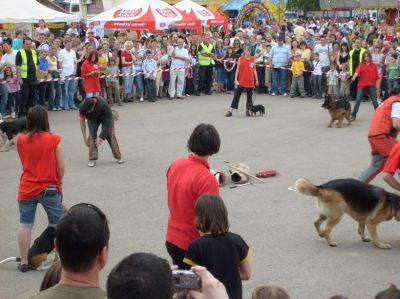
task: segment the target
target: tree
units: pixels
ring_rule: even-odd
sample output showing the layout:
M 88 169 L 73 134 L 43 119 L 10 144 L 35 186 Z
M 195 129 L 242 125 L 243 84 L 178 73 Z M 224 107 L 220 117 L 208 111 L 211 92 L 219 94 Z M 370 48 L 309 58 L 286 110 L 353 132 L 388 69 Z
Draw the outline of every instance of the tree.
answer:
M 287 9 L 291 11 L 298 9 L 299 10 L 303 10 L 304 12 L 309 11 L 313 11 L 318 10 L 318 1 L 314 0 L 288 0 L 287 5 Z

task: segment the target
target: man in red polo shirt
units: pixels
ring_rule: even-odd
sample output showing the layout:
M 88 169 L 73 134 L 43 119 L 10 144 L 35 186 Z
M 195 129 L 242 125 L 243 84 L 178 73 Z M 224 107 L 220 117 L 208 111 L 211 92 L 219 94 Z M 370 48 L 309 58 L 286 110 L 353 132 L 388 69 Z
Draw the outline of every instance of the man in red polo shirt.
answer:
M 215 127 L 210 124 L 200 124 L 195 128 L 190 137 L 187 144 L 188 150 L 192 153 L 186 158 L 182 158 L 173 162 L 168 169 L 167 174 L 167 181 L 168 201 L 169 215 L 166 236 L 166 247 L 168 252 L 172 259 L 174 265 L 176 265 L 181 269 L 187 269 L 190 267 L 183 262 L 187 248 L 192 241 L 200 237 L 199 233 L 195 227 L 194 222 L 194 210 L 197 198 L 205 194 L 219 194 L 219 189 L 217 181 L 214 176 L 210 173 L 210 167 L 208 163 L 208 157 L 219 152 L 220 144 L 220 137 Z

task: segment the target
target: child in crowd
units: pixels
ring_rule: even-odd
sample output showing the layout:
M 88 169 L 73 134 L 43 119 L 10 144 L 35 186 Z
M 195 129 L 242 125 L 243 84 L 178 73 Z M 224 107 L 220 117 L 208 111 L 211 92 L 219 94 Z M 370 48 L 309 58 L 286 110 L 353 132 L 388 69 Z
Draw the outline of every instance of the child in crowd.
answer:
M 11 118 L 15 118 L 18 111 L 19 104 L 20 100 L 20 87 L 17 76 L 13 74 L 12 69 L 11 67 L 7 67 L 4 72 L 5 76 L 5 80 L 7 85 L 8 95 L 8 110 L 9 110 L 11 114 Z
M 272 47 L 270 46 L 272 45 L 268 44 L 266 46 L 266 53 L 264 54 L 265 68 L 265 85 L 268 90 L 267 94 L 268 93 L 270 93 L 272 89 L 272 68 L 270 64 L 270 60 L 268 58 L 269 52 L 270 52 Z
M 349 73 L 347 69 L 347 64 L 342 65 L 342 69 L 339 74 L 340 82 L 340 95 L 341 99 L 343 96 L 346 100 L 349 96 L 350 94 L 350 86 L 349 81 L 350 77 Z
M 162 45 L 161 50 L 160 66 L 161 70 L 160 74 L 159 93 L 159 97 L 161 98 L 165 96 L 166 96 L 166 88 L 168 88 L 169 84 L 169 79 L 168 81 L 169 72 L 165 71 L 168 67 L 169 61 L 169 57 L 167 53 L 167 47 L 163 46 Z
M 337 66 L 335 63 L 331 63 L 330 65 L 330 69 L 327 73 L 327 80 L 328 94 L 332 96 L 334 99 L 336 96 L 336 95 L 338 87 L 338 79 L 339 75 L 337 71 Z
M 195 226 L 200 232 L 201 237 L 193 241 L 190 245 L 187 251 L 183 262 L 191 266 L 198 265 L 206 267 L 214 276 L 224 284 L 230 299 L 242 299 L 242 285 L 241 280 L 246 280 L 250 279 L 251 273 L 250 263 L 249 259 L 251 251 L 246 243 L 239 235 L 229 232 L 228 211 L 221 197 L 213 194 L 204 195 L 197 199 L 195 210 Z
M 111 77 L 107 77 L 107 82 L 106 80 L 107 86 L 108 101 L 110 105 L 111 104 L 118 103 L 118 106 L 122 106 L 119 89 L 119 79 L 118 75 L 120 74 L 120 70 L 116 64 L 116 60 L 113 56 L 108 59 L 108 65 L 106 69 L 106 75 L 109 76 L 113 76 Z
M 41 50 L 39 53 L 38 66 L 39 66 L 38 77 L 39 80 L 47 80 L 49 76 L 49 66 L 47 58 L 48 53 L 49 52 L 45 50 Z M 37 104 L 44 106 L 45 104 L 45 98 L 46 94 L 47 82 L 46 81 L 42 82 L 38 81 L 40 82 L 38 86 L 38 99 Z
M 191 64 L 189 64 L 185 70 L 185 76 L 186 80 L 185 85 L 185 93 L 188 95 L 193 95 L 195 94 L 194 83 L 193 73 L 193 69 Z
M 296 93 L 296 89 L 298 88 L 302 99 L 305 95 L 304 84 L 304 80 L 303 76 L 304 70 L 304 64 L 301 58 L 301 53 L 297 53 L 294 55 L 295 59 L 291 67 L 292 75 L 293 75 L 290 92 L 290 98 L 294 98 Z
M 156 81 L 155 83 L 158 67 L 157 62 L 153 59 L 153 55 L 151 50 L 147 50 L 145 53 L 145 58 L 142 63 L 142 67 L 144 74 L 146 92 L 147 98 L 149 102 L 156 102 L 157 98 Z
M 104 76 L 106 74 L 106 70 L 108 63 L 108 53 L 105 53 L 104 49 L 101 47 L 99 47 L 98 50 L 98 63 L 100 70 L 100 76 Z M 106 78 L 104 77 L 100 78 L 99 77 L 101 87 L 102 95 L 106 100 L 107 98 L 107 87 Z
M 314 68 L 313 74 L 313 78 L 314 98 L 321 98 L 322 96 L 322 70 L 319 58 L 319 54 L 318 53 L 314 53 L 313 56 L 313 70 Z
M 290 299 L 290 297 L 287 292 L 283 289 L 279 287 L 273 286 L 261 286 L 254 289 L 251 299 Z
M 390 58 L 390 62 L 387 66 L 388 86 L 388 90 L 390 95 L 391 94 L 393 89 L 398 89 L 398 84 L 400 73 L 400 65 L 397 60 L 398 57 L 396 53 L 392 53 Z

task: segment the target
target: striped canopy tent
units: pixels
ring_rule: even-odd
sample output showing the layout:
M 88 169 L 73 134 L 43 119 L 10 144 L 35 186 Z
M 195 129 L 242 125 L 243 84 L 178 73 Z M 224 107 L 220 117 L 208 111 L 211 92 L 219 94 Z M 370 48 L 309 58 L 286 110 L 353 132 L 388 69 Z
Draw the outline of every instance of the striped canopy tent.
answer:
M 203 26 L 209 25 L 207 26 L 218 26 L 223 25 L 226 33 L 228 32 L 228 20 L 227 18 L 200 5 L 191 0 L 183 0 L 173 6 L 182 14 L 184 18 L 191 19 L 200 20 Z
M 362 10 L 374 10 L 395 9 L 400 9 L 400 0 L 320 0 L 320 4 L 321 10 L 357 10 L 355 9 Z

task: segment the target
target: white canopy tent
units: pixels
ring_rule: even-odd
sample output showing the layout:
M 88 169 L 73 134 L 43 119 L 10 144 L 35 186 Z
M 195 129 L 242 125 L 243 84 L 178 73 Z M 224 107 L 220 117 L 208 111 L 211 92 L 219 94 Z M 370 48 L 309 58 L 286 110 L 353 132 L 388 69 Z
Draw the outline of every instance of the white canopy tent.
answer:
M 0 23 L 10 23 L 14 24 L 23 23 L 35 23 L 42 19 L 47 22 L 61 22 L 76 21 L 80 18 L 78 16 L 62 13 L 55 10 L 49 8 L 41 4 L 35 0 L 0 0 Z
M 349 10 L 360 9 L 365 10 L 386 9 L 400 9 L 400 0 L 320 0 L 320 6 L 322 10 Z

